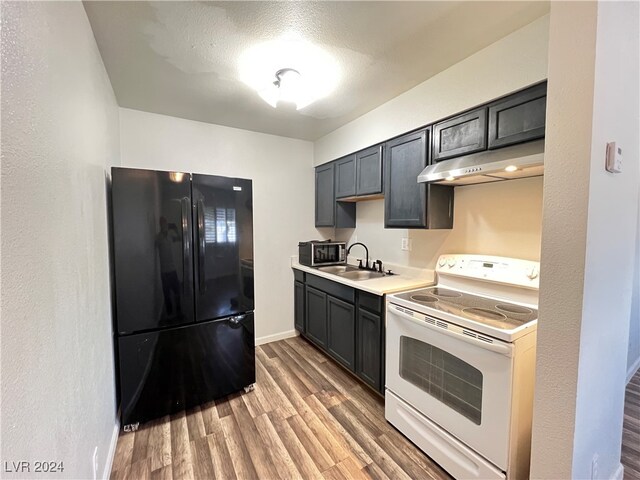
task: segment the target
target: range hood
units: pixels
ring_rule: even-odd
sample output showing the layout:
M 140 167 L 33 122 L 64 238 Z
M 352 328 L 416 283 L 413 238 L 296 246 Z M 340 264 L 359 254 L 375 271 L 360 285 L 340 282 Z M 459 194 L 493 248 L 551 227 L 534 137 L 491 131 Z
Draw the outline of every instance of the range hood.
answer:
M 490 150 L 448 160 L 444 160 L 428 166 L 420 173 L 417 179 L 418 183 L 435 183 L 458 186 L 492 182 L 543 175 L 544 169 L 543 163 L 544 159 L 544 139 L 495 150 Z

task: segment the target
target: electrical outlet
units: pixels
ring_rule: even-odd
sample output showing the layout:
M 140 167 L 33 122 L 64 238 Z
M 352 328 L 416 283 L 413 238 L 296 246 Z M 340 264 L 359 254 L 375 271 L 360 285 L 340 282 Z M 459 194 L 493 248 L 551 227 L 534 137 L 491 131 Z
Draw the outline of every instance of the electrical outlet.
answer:
M 591 479 L 594 480 L 598 478 L 598 463 L 599 457 L 597 453 L 593 456 L 591 468 Z
M 410 238 L 405 238 L 402 238 L 401 245 L 401 250 L 404 251 L 411 251 L 411 246 L 412 243 Z
M 97 445 L 94 449 L 92 460 L 93 470 L 93 480 L 97 480 L 98 478 L 98 449 Z

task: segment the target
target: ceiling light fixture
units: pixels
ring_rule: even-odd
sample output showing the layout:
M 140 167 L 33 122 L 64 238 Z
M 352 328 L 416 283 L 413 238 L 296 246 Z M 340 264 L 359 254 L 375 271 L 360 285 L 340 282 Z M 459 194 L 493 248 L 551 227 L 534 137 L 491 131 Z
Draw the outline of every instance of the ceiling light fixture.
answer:
M 338 65 L 334 58 L 321 48 L 300 38 L 297 34 L 288 34 L 281 38 L 257 44 L 245 51 L 240 57 L 238 74 L 241 81 L 257 91 L 261 98 L 274 108 L 281 102 L 295 103 L 297 111 L 330 94 L 337 85 L 340 77 Z
M 295 103 L 297 108 L 303 108 L 303 100 L 301 97 L 301 76 L 299 72 L 292 68 L 284 68 L 277 71 L 275 75 L 276 80 L 272 84 L 258 92 L 262 99 L 275 108 L 276 108 L 279 101 Z
M 444 180 L 449 181 L 454 181 L 455 179 L 455 177 L 453 176 L 449 176 Z
M 511 166 L 507 166 L 505 169 L 506 172 L 514 172 L 518 170 L 518 167 L 514 165 L 509 165 Z

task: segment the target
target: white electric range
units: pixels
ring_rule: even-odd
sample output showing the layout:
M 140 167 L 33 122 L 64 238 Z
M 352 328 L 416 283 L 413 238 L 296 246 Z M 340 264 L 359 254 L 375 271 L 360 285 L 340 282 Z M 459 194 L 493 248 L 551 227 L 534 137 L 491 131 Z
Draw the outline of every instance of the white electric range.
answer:
M 444 255 L 439 258 L 436 273 L 437 284 L 431 287 L 389 295 L 387 301 L 385 417 L 455 478 L 528 478 L 534 379 L 539 273 L 538 262 L 492 256 L 470 255 Z

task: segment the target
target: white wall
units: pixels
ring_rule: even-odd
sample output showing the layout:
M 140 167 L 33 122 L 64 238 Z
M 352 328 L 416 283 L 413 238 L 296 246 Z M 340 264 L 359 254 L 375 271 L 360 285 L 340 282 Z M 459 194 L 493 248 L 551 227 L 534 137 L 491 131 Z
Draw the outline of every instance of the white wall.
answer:
M 558 2 L 551 5 L 549 56 L 549 94 L 548 98 L 542 254 L 537 363 L 532 452 L 532 478 L 611 478 L 619 472 L 630 309 L 638 201 L 639 132 L 638 91 L 638 4 L 633 2 L 574 3 Z M 616 140 L 624 150 L 625 172 L 617 176 L 604 171 L 605 143 Z M 597 455 L 597 468 L 593 472 L 592 461 Z
M 316 141 L 314 145 L 314 159 L 316 164 L 321 164 L 360 149 L 545 79 L 547 74 L 548 14 L 447 69 L 372 111 Z M 386 262 L 434 269 L 438 255 L 445 253 L 486 253 L 535 260 L 539 260 L 541 227 L 542 178 L 455 188 L 454 230 L 383 229 L 383 200 L 357 203 L 356 229 L 336 230 L 335 236 L 348 242 L 361 241 L 369 247 L 372 255 Z M 402 237 L 412 238 L 412 252 L 400 251 Z
M 98 476 L 103 474 L 116 424 L 107 231 L 106 167 L 119 161 L 118 108 L 81 2 L 2 2 L 2 195 L 1 390 L 2 462 L 48 460 L 64 462 L 64 473 L 41 475 L 47 478 L 92 478 L 92 458 L 94 447 L 98 447 Z M 32 471 L 19 478 L 33 478 L 39 476 Z M 4 472 L 3 479 L 15 476 Z
M 179 169 L 183 171 L 249 178 L 253 180 L 256 326 L 256 336 L 259 342 L 275 340 L 285 334 L 293 335 L 293 276 L 290 266 L 290 256 L 297 253 L 297 242 L 319 236 L 314 227 L 314 201 L 313 150 L 310 142 L 263 134 L 237 129 L 126 109 L 120 109 L 122 166 L 166 170 Z

